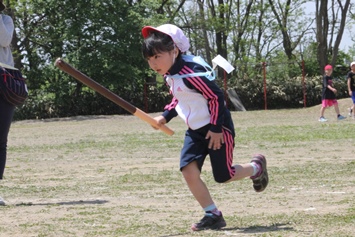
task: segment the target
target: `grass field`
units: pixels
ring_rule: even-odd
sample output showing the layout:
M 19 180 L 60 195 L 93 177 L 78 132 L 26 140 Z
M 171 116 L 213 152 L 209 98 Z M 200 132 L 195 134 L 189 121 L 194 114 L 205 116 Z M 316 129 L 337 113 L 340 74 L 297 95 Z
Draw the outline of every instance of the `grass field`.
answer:
M 270 180 L 269 187 L 262 193 L 255 193 L 252 188 L 252 182 L 248 179 L 226 184 L 216 184 L 212 178 L 209 160 L 205 163 L 202 176 L 209 187 L 216 203 L 225 216 L 227 227 L 219 231 L 190 232 L 190 225 L 202 218 L 203 212 L 188 190 L 179 170 L 179 154 L 186 127 L 178 117 L 168 124 L 176 133 L 172 136 L 168 136 L 132 116 L 101 116 L 66 118 L 37 121 L 19 121 L 13 123 L 9 137 L 7 166 L 4 179 L 0 184 L 0 194 L 8 204 L 0 209 L 0 237 L 11 237 L 122 236 L 146 237 L 189 236 L 355 236 L 355 120 L 348 118 L 343 121 L 336 121 L 333 107 L 325 111 L 329 121 L 325 123 L 318 122 L 319 106 L 303 109 L 238 112 L 232 112 L 237 134 L 234 158 L 236 163 L 249 162 L 253 153 L 264 153 L 268 159 Z M 339 100 L 341 110 L 346 115 L 346 109 L 351 100 Z

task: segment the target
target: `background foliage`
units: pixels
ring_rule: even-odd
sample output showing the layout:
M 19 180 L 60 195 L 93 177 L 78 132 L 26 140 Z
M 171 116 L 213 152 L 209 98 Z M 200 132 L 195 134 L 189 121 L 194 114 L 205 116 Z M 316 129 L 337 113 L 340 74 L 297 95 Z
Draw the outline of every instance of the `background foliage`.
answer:
M 15 21 L 16 29 L 12 45 L 16 64 L 27 78 L 31 96 L 22 107 L 17 109 L 14 119 L 26 119 L 101 114 L 121 114 L 126 112 L 122 109 L 53 66 L 55 59 L 61 57 L 75 67 L 115 93 L 140 108 L 145 108 L 150 112 L 161 111 L 170 98 L 167 89 L 162 83 L 162 78 L 158 77 L 158 85 L 145 85 L 146 79 L 154 75 L 141 55 L 141 28 L 145 25 L 156 26 L 163 23 L 172 23 L 181 27 L 191 40 L 191 53 L 202 56 L 209 62 L 218 54 L 228 59 L 236 69 L 233 73 L 227 76 L 228 88 L 235 88 L 247 110 L 264 108 L 263 85 L 263 71 L 260 63 L 266 62 L 267 66 L 266 71 L 268 108 L 303 107 L 302 67 L 301 63 L 304 59 L 307 91 L 307 106 L 320 103 L 321 72 L 325 62 L 319 55 L 319 43 L 316 38 L 317 30 L 316 20 L 318 15 L 307 15 L 304 10 L 305 3 L 317 4 L 329 1 L 315 1 L 293 0 L 289 1 L 253 0 L 248 1 L 222 0 L 187 0 L 183 1 L 137 0 L 80 0 L 76 1 L 32 0 L 4 0 L 8 7 L 5 13 L 11 15 Z M 337 65 L 334 75 L 337 80 L 338 98 L 346 96 L 345 76 L 354 51 L 342 52 L 332 40 L 342 36 L 342 31 L 347 24 L 354 22 L 353 5 L 347 0 L 328 3 L 337 11 L 327 15 L 330 39 L 327 49 L 321 54 L 327 56 L 328 62 Z M 224 72 L 219 68 L 217 83 L 224 87 Z M 345 10 L 347 14 L 345 26 L 339 21 L 331 21 L 340 18 Z

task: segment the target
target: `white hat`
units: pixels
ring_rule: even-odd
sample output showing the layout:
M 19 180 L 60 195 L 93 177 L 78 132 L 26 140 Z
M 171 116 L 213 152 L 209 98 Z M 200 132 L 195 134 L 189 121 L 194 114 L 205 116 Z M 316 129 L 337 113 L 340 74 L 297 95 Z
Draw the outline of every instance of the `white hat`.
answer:
M 355 66 L 355 61 L 353 62 L 351 62 L 350 66 L 351 68 L 354 64 Z
M 143 37 L 146 38 L 149 36 L 151 31 L 156 31 L 169 35 L 175 44 L 180 50 L 183 53 L 187 51 L 190 47 L 190 44 L 188 39 L 180 28 L 174 25 L 170 24 L 165 24 L 154 28 L 156 27 L 148 26 L 143 27 L 142 32 Z

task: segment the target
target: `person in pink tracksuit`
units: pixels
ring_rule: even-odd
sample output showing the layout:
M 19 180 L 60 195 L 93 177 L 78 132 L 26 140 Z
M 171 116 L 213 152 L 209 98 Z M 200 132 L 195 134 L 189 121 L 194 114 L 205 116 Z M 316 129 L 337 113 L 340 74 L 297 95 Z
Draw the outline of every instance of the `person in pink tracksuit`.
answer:
M 226 226 L 222 213 L 215 204 L 206 185 L 200 177 L 203 164 L 207 155 L 209 155 L 215 182 L 224 183 L 250 177 L 256 192 L 262 192 L 268 184 L 267 162 L 264 156 L 260 154 L 254 155 L 250 163 L 233 165 L 233 155 L 235 131 L 230 112 L 226 107 L 223 92 L 214 81 L 215 74 L 211 67 L 200 57 L 185 54 L 190 46 L 189 41 L 180 28 L 171 24 L 165 24 L 158 27 L 147 26 L 142 29 L 142 33 L 144 40 L 142 47 L 143 55 L 152 70 L 163 76 L 173 96 L 171 103 L 166 106 L 163 114 L 154 118 L 160 124 L 168 123 L 171 119 L 177 116 L 181 117 L 188 127 L 186 133 L 180 159 L 180 170 L 191 192 L 204 211 L 204 216 L 199 222 L 192 224 L 191 230 L 196 231 L 207 229 L 219 229 Z

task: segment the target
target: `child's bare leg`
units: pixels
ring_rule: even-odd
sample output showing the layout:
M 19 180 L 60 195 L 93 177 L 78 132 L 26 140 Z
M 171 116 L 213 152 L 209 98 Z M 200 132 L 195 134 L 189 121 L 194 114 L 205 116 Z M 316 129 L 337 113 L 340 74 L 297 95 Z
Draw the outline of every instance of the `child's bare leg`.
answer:
M 184 177 L 191 192 L 199 203 L 205 212 L 205 216 L 197 223 L 192 224 L 191 228 L 193 231 L 197 231 L 207 229 L 219 229 L 225 227 L 226 223 L 224 219 L 222 214 L 214 203 L 207 187 L 200 177 L 200 171 L 198 168 L 197 162 L 192 162 L 186 166 L 182 169 L 182 173 Z
M 250 162 L 246 164 L 243 164 L 235 165 L 235 175 L 228 181 L 227 182 L 238 180 L 248 177 L 252 176 L 254 171 L 254 169 Z
M 256 192 L 260 192 L 264 191 L 268 184 L 268 179 L 267 164 L 265 156 L 256 153 L 250 163 L 244 164 L 235 165 L 234 167 L 235 169 L 235 173 L 233 177 L 229 180 L 227 182 L 238 180 L 248 177 L 250 177 L 253 181 L 253 185 L 254 189 Z
M 338 104 L 334 104 L 334 108 L 337 115 L 341 114 L 340 113 Z
M 320 117 L 324 117 L 324 114 L 326 107 L 323 107 L 322 105 L 320 112 Z
M 182 169 L 182 173 L 187 184 L 191 192 L 202 208 L 204 208 L 214 203 L 207 187 L 200 177 L 200 170 L 198 169 L 197 162 L 192 162 L 186 166 Z

